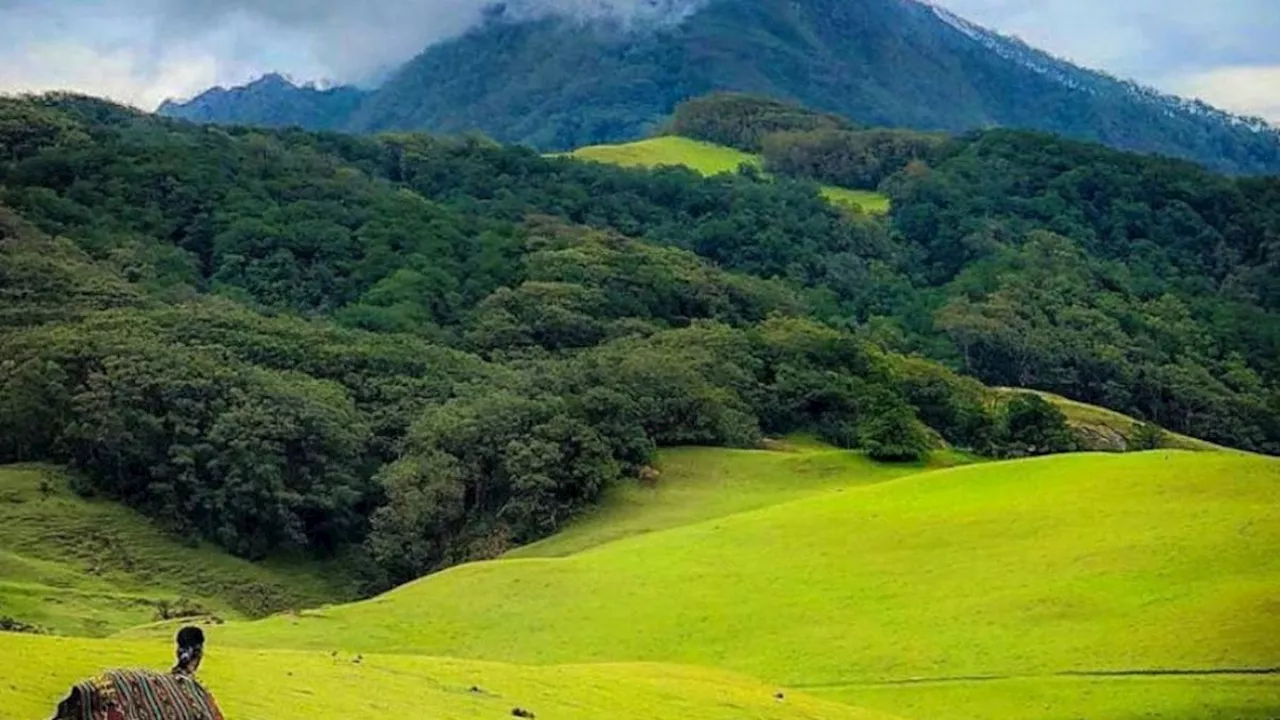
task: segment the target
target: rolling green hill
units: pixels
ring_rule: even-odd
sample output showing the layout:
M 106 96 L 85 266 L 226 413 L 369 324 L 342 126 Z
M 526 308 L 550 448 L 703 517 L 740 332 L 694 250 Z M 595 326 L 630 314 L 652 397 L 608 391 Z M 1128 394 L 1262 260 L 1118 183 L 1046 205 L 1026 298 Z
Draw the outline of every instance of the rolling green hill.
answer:
M 144 517 L 112 502 L 83 499 L 70 491 L 65 476 L 51 468 L 32 466 L 0 467 L 0 615 L 53 632 L 95 636 L 156 620 L 165 608 L 213 614 L 230 620 L 352 598 L 352 588 L 344 586 L 339 568 L 301 561 L 253 564 L 209 547 L 183 544 L 159 531 Z
M 777 720 L 893 720 L 890 716 L 789 692 L 782 702 L 774 698 L 776 688 L 716 670 L 647 664 L 535 667 L 420 657 L 331 655 L 327 652 L 252 651 L 211 647 L 200 674 L 228 718 L 287 720 L 370 720 L 392 717 L 473 720 L 510 718 L 515 707 L 527 708 L 541 718 L 588 720 L 622 715 L 665 720 L 737 720 L 744 717 Z M 129 643 L 31 637 L 0 633 L 0 658 L 5 659 L 4 681 L 0 683 L 0 720 L 25 720 L 45 717 L 71 684 L 105 666 L 167 667 L 172 661 L 167 646 L 159 643 Z M 23 663 L 9 664 L 8 658 L 23 657 Z
M 511 551 L 505 558 L 556 557 L 573 554 L 626 537 L 669 529 L 791 501 L 821 493 L 877 483 L 930 469 L 966 463 L 972 459 L 956 452 L 934 452 L 927 462 L 891 464 L 873 462 L 861 453 L 838 450 L 796 438 L 774 444 L 775 451 L 680 448 L 661 451 L 658 464 L 660 475 L 655 482 L 625 481 L 608 490 L 599 507 L 552 537 Z
M 684 166 L 708 176 L 735 171 L 743 165 L 761 168 L 762 162 L 759 156 L 731 148 L 682 137 L 669 135 L 615 145 L 598 145 L 581 148 L 570 153 L 573 157 L 627 167 L 639 167 Z M 869 214 L 883 215 L 889 211 L 889 200 L 885 195 L 873 192 L 824 185 L 821 189 L 823 196 L 837 206 L 853 208 Z
M 1059 711 L 1087 711 L 1094 696 L 1108 698 L 1098 707 L 1139 707 L 1156 695 L 1178 713 L 1219 694 L 1227 706 L 1257 704 L 1278 686 L 1269 680 L 1201 677 L 1199 673 L 1275 667 L 1280 661 L 1274 591 L 1280 581 L 1280 461 L 1241 454 L 1163 451 L 1115 456 L 1087 454 L 974 466 L 924 473 L 614 542 L 566 558 L 505 560 L 457 567 L 369 601 L 215 629 L 217 642 L 244 647 L 430 654 L 525 663 L 670 662 L 718 667 L 892 711 L 907 706 L 946 708 L 958 691 L 946 678 L 1008 678 L 1010 696 L 983 684 L 972 689 L 991 706 L 1007 706 L 1056 688 Z M 1070 673 L 1140 673 L 1184 670 L 1192 675 L 1164 681 L 1178 692 L 1161 692 L 1158 684 L 1075 676 Z M 983 717 L 983 704 L 951 707 L 951 717 Z M 894 683 L 930 680 L 917 695 Z
M 1065 415 L 1068 424 L 1076 434 L 1085 449 L 1104 451 L 1122 451 L 1130 448 L 1139 427 L 1138 421 L 1121 413 L 1104 408 L 1075 401 L 1050 393 L 1009 388 L 996 388 L 1000 392 L 1008 394 L 1031 392 L 1050 402 Z M 1161 448 L 1203 451 L 1222 451 L 1222 447 L 1206 441 L 1180 434 L 1164 431 L 1161 441 Z
M 926 461 L 911 463 L 877 463 L 861 453 L 837 449 L 803 436 L 768 442 L 768 450 L 742 450 L 707 448 L 672 448 L 659 452 L 657 479 L 647 483 L 630 478 L 608 489 L 598 506 L 550 538 L 520 547 L 503 555 L 508 558 L 563 557 L 630 536 L 660 531 L 788 502 L 823 493 L 875 484 L 927 471 L 974 463 L 982 459 L 949 450 L 935 450 Z M 1126 415 L 1046 393 L 1036 393 L 1063 412 L 1084 449 L 1113 452 L 1130 450 L 1140 423 Z M 1166 431 L 1161 439 L 1163 450 L 1224 451 L 1211 443 Z M 1021 391 L 1004 387 L 998 391 L 1011 395 Z
M 685 166 L 707 176 L 727 172 L 735 172 L 742 165 L 760 167 L 761 161 L 759 156 L 731 148 L 677 136 L 668 135 L 627 143 L 612 145 L 599 145 L 580 148 L 570 153 L 573 157 L 629 167 Z

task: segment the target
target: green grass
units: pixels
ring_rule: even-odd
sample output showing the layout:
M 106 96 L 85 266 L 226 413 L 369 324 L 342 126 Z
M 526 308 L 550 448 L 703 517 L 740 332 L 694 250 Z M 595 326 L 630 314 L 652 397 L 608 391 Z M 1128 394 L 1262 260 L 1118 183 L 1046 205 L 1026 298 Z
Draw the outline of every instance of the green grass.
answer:
M 818 696 L 875 709 L 889 710 L 907 717 L 935 720 L 987 720 L 991 718 L 1035 718 L 1039 720 L 1073 720 L 1103 718 L 1111 720 L 1273 720 L 1280 716 L 1280 676 L 1139 676 L 1102 678 L 1044 677 L 861 686 L 815 692 Z
M 206 680 L 232 718 L 505 717 L 517 705 L 554 719 L 625 715 L 661 718 L 902 718 L 944 720 L 1015 717 L 1045 720 L 1262 720 L 1280 715 L 1280 676 L 1227 672 L 1280 667 L 1280 460 L 1240 453 L 1168 451 L 1127 454 L 1086 454 L 941 469 L 886 466 L 796 438 L 770 451 L 664 450 L 656 487 L 621 486 L 565 533 L 500 560 L 455 568 L 367 601 L 208 627 L 211 648 Z M 136 576 L 108 566 L 92 575 L 60 539 L 56 557 L 39 553 L 31 518 L 102 514 L 119 533 L 117 548 L 164 548 L 190 568 L 196 551 L 207 573 L 235 561 L 215 552 L 174 545 L 126 510 L 69 496 L 60 485 L 52 499 L 36 499 L 39 468 L 0 471 L 0 565 L 0 600 L 10 600 L 17 586 L 70 587 L 85 593 L 85 608 L 140 588 L 176 587 L 166 570 Z M 0 634 L 0 719 L 43 716 L 71 682 L 106 666 L 166 666 L 172 622 L 128 630 L 107 641 Z M 934 464 L 961 463 L 966 458 L 943 455 Z M 771 696 L 786 687 L 785 703 Z
M 762 167 L 763 163 L 759 156 L 726 147 L 677 136 L 662 136 L 624 144 L 583 147 L 570 153 L 575 158 L 628 167 L 684 166 L 708 176 L 735 171 L 743 164 Z M 879 193 L 823 185 L 821 192 L 833 205 L 857 210 L 869 214 L 886 214 L 890 208 L 890 199 Z
M 661 473 L 657 483 L 647 486 L 632 480 L 613 487 L 606 494 L 598 508 L 549 539 L 509 552 L 507 558 L 554 557 L 565 556 L 627 537 L 684 526 L 836 490 L 882 482 L 928 469 L 964 464 L 973 460 L 957 453 L 935 452 L 927 463 L 897 464 L 875 463 L 860 453 L 837 450 L 819 444 L 789 439 L 786 452 L 697 448 L 662 450 L 657 466 Z
M 885 195 L 872 191 L 856 190 L 832 186 L 823 186 L 820 191 L 831 203 L 838 206 L 856 209 L 871 215 L 883 215 L 889 213 L 891 208 L 890 199 Z
M 591 146 L 574 150 L 572 156 L 603 163 L 631 167 L 684 166 L 708 176 L 728 172 L 736 172 L 739 166 L 744 164 L 760 167 L 762 163 L 758 156 L 742 152 L 735 149 L 676 136 L 663 136 L 624 144 Z
M 66 477 L 50 467 L 0 467 L 0 614 L 55 632 L 92 636 L 103 635 L 155 620 L 158 602 L 186 598 L 213 613 L 232 620 L 286 607 L 305 607 L 352 598 L 336 568 L 305 562 L 278 561 L 268 565 L 251 564 L 206 546 L 193 546 L 175 541 L 139 515 L 112 502 L 83 499 L 70 491 Z
M 885 715 L 792 693 L 781 702 L 774 699 L 774 687 L 713 670 L 657 665 L 625 665 L 530 667 L 419 657 L 365 655 L 358 664 L 352 656 L 280 651 L 245 651 L 210 645 L 200 675 L 228 718 L 283 720 L 381 720 L 388 717 L 469 720 L 510 718 L 513 707 L 522 707 L 551 720 L 596 720 L 609 717 L 632 717 L 659 720 L 736 720 L 747 718 L 778 720 L 892 720 Z M 20 636 L 0 633 L 0 658 L 5 662 L 0 684 L 0 720 L 27 720 L 46 717 L 73 682 L 108 667 L 137 666 L 163 669 L 171 663 L 166 643 L 145 644 Z
M 459 567 L 361 603 L 214 629 L 217 643 L 248 647 L 428 654 L 538 664 L 657 661 L 725 668 L 789 686 L 805 687 L 964 676 L 1037 676 L 1064 672 L 1269 667 L 1280 666 L 1280 552 L 1280 461 L 1240 454 L 1165 451 L 1126 455 L 1078 455 L 964 467 L 925 473 L 613 542 L 566 558 L 505 560 Z

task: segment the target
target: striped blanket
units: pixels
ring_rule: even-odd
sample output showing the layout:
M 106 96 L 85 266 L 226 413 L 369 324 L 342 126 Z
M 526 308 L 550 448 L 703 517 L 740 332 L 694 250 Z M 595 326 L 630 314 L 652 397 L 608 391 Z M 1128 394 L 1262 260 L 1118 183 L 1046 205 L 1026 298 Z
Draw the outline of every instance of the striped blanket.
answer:
M 54 720 L 224 720 L 212 697 L 193 679 L 186 676 L 137 670 L 119 670 L 109 672 L 90 680 L 77 684 L 69 696 L 60 706 Z

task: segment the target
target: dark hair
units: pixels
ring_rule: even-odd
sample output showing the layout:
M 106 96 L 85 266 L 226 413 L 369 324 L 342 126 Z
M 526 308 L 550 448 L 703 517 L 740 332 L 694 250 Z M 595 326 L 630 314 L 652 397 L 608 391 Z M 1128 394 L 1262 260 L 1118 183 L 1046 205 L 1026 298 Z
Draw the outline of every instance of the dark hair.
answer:
M 177 635 L 176 640 L 179 649 L 201 649 L 205 641 L 203 631 L 197 627 L 189 626 L 181 629 Z
M 203 655 L 204 633 L 198 628 L 189 626 L 181 629 L 176 637 L 177 647 L 176 654 L 177 662 L 172 671 L 179 674 L 188 674 L 194 672 L 196 667 Z

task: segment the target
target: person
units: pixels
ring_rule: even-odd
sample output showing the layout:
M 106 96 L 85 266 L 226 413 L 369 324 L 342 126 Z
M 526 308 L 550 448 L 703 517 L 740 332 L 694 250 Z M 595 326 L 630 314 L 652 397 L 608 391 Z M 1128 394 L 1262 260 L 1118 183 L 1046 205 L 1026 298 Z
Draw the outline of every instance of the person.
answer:
M 204 634 L 198 627 L 189 626 L 181 629 L 176 638 L 176 664 L 168 673 L 140 670 L 113 670 L 77 684 L 59 705 L 52 720 L 224 720 L 213 698 L 193 677 L 203 660 Z

